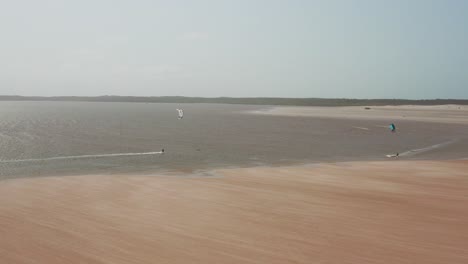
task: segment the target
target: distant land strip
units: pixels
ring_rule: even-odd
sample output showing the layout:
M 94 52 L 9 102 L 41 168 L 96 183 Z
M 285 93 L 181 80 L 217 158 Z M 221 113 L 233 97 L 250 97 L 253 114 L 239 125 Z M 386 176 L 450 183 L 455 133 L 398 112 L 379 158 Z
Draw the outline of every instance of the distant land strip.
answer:
M 147 103 L 202 103 L 225 104 L 267 105 L 314 106 L 372 106 L 395 105 L 444 105 L 449 104 L 468 105 L 468 100 L 456 99 L 441 99 L 419 100 L 395 99 L 339 99 L 327 98 L 285 98 L 263 97 L 242 98 L 240 97 L 217 97 L 213 98 L 201 97 L 167 96 L 150 97 L 136 96 L 97 96 L 93 97 L 77 96 L 58 96 L 52 97 L 30 96 L 18 96 L 0 95 L 0 101 L 68 101 L 91 102 L 124 102 Z

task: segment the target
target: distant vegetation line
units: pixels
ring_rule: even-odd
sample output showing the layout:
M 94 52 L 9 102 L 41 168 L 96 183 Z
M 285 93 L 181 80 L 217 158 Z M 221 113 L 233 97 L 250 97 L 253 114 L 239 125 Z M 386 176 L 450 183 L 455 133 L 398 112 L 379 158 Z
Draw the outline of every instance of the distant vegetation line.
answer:
M 94 102 L 126 102 L 149 103 L 208 103 L 231 104 L 266 105 L 279 105 L 302 106 L 370 106 L 393 105 L 434 105 L 455 104 L 468 105 L 468 100 L 450 99 L 414 100 L 398 99 L 346 99 L 312 98 L 270 98 L 266 97 L 246 98 L 222 97 L 213 98 L 195 97 L 171 96 L 150 97 L 130 96 L 98 96 L 94 97 L 72 96 L 43 97 L 35 96 L 0 96 L 0 101 L 71 101 Z

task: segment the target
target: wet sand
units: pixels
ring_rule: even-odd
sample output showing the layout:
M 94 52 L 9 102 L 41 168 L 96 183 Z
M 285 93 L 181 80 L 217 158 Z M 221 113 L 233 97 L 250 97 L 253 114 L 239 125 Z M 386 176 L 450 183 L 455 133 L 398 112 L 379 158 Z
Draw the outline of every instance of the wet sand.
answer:
M 468 161 L 402 161 L 392 160 L 384 162 L 360 162 L 272 168 L 265 167 L 217 170 L 213 177 L 153 176 L 79 176 L 12 179 L 0 181 L 0 263 L 468 263 Z

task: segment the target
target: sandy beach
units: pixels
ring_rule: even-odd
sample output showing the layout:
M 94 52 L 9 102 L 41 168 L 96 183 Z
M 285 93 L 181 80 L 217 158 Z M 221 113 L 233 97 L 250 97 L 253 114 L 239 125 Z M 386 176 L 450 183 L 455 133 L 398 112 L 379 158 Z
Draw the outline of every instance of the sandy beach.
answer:
M 5 175 L 0 182 L 0 263 L 169 263 L 468 263 L 468 162 L 466 130 L 468 108 L 454 105 L 436 106 L 328 107 L 278 107 L 266 108 L 235 106 L 186 106 L 191 116 L 180 123 L 166 117 L 165 111 L 174 110 L 166 106 L 74 104 L 74 112 L 61 112 L 51 124 L 47 119 L 51 106 L 40 105 L 45 109 L 35 117 L 11 115 L 4 128 L 4 155 L 13 155 L 7 149 L 30 154 L 20 160 L 14 156 L 6 158 L 1 168 Z M 119 120 L 112 125 L 101 120 L 111 120 L 107 114 L 123 107 L 130 116 L 125 120 L 140 119 L 121 134 L 115 133 Z M 164 155 L 150 156 L 145 148 L 151 140 L 164 141 L 168 151 Z M 160 123 L 147 122 L 159 108 L 161 114 Z M 389 132 L 387 128 L 389 122 L 396 122 L 398 129 L 396 133 Z M 402 155 L 396 159 L 388 159 L 384 155 L 398 152 Z M 144 156 L 123 157 L 122 148 L 128 152 Z M 89 173 L 89 167 L 102 168 L 103 173 Z M 28 133 L 18 134 L 22 124 L 30 128 Z M 61 109 L 67 109 L 68 104 L 55 104 Z M 103 115 L 95 119 L 94 111 Z
M 0 264 L 468 264 L 468 1 L 459 1 L 143 1 L 26 1 L 2 1 L 0 12 L 2 43 L 0 59 Z
M 292 167 L 228 169 L 214 171 L 212 177 L 155 175 L 149 176 L 90 176 L 51 177 L 16 179 L 0 181 L 0 263 L 468 263 L 468 161 L 389 161 L 324 164 Z

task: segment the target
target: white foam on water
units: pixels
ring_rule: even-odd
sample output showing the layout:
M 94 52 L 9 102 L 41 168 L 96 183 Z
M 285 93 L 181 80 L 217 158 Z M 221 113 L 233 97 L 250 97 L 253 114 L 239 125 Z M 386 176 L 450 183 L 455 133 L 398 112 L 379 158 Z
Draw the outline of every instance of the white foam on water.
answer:
M 92 158 L 113 157 L 137 156 L 154 155 L 162 154 L 164 152 L 160 151 L 156 151 L 158 152 L 152 152 L 130 153 L 121 153 L 101 154 L 87 155 L 65 156 L 52 157 L 44 158 L 22 159 L 10 160 L 0 160 L 0 163 L 9 163 L 30 162 L 43 161 L 62 160 L 79 159 Z
M 399 154 L 399 156 L 410 156 L 422 153 L 439 148 L 449 145 L 455 142 L 455 140 L 450 140 L 452 141 L 449 141 L 437 144 L 432 145 L 427 147 L 416 149 L 410 150 Z
M 354 126 L 352 128 L 364 130 L 369 130 L 369 128 L 364 127 L 360 127 Z

